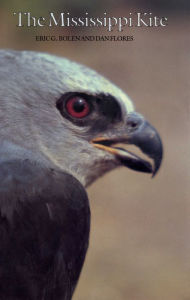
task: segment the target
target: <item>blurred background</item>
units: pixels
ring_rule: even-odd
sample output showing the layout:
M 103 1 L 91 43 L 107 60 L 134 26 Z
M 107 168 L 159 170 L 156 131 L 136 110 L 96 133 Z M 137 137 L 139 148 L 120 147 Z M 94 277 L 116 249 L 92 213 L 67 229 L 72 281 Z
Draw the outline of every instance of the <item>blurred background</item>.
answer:
M 91 206 L 92 215 L 90 245 L 84 267 L 73 300 L 171 300 L 190 300 L 190 202 L 189 198 L 190 160 L 189 78 L 190 72 L 189 58 L 190 0 L 149 0 L 129 1 L 119 0 L 101 1 L 73 0 L 31 1 L 30 6 L 27 1 L 1 0 L 0 7 L 0 48 L 25 49 L 48 52 L 66 57 L 94 68 L 122 88 L 134 101 L 137 111 L 141 112 L 158 129 L 164 144 L 164 155 L 163 166 L 153 181 L 148 175 L 139 173 L 123 168 L 113 171 L 93 184 L 88 190 Z M 15 18 L 11 15 L 15 11 L 30 11 L 39 16 L 44 15 L 49 11 L 56 11 L 69 12 L 77 16 L 87 11 L 93 15 L 101 15 L 104 11 L 113 16 L 126 16 L 130 12 L 151 12 L 160 16 L 167 16 L 170 24 L 164 28 L 131 28 L 125 29 L 122 35 L 134 35 L 134 42 L 35 42 L 35 35 L 102 35 L 101 29 L 97 29 L 93 31 L 84 30 L 80 31 L 63 28 L 47 30 L 43 28 L 17 28 Z M 110 34 L 121 35 L 116 30 Z

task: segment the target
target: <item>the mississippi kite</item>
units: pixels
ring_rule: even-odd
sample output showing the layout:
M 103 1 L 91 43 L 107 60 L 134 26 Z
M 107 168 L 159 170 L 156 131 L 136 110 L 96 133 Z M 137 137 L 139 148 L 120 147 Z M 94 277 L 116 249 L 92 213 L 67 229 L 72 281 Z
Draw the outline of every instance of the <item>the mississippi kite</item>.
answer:
M 123 165 L 135 170 L 155 174 L 160 167 L 162 156 L 162 146 L 158 133 L 143 117 L 134 111 L 133 104 L 125 93 L 94 71 L 68 60 L 46 54 L 25 51 L 21 52 L 2 50 L 0 54 L 0 231 L 0 300 L 70 300 L 75 287 L 83 264 L 88 244 L 90 217 L 88 199 L 84 188 L 106 172 L 116 167 Z M 116 144 L 133 144 L 140 148 L 153 162 L 148 162 L 120 147 Z

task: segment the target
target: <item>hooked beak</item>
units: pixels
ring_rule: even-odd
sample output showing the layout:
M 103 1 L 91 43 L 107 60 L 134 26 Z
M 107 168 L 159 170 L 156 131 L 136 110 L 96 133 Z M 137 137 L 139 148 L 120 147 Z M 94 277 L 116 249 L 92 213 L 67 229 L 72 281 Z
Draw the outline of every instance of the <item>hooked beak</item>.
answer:
M 136 113 L 133 113 L 128 116 L 126 126 L 124 130 L 123 127 L 120 133 L 117 129 L 117 136 L 115 133 L 113 137 L 99 137 L 92 140 L 93 145 L 98 148 L 107 151 L 111 153 L 125 166 L 136 171 L 148 173 L 152 173 L 152 176 L 155 176 L 159 169 L 162 161 L 163 151 L 162 143 L 159 135 L 155 128 L 150 124 L 140 115 Z M 113 146 L 119 143 L 131 144 L 136 146 L 146 155 L 153 160 L 153 166 L 150 162 L 143 159 L 136 155 L 131 152 L 119 147 Z

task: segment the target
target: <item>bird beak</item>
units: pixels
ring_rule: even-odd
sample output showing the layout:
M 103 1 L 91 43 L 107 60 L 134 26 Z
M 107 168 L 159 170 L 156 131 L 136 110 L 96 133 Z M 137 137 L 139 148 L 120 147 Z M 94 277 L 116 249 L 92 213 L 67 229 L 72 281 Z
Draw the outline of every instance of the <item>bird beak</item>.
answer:
M 105 136 L 98 137 L 92 140 L 92 144 L 97 148 L 107 151 L 111 153 L 119 160 L 121 164 L 127 167 L 136 171 L 148 173 L 152 173 L 152 176 L 155 176 L 159 169 L 162 161 L 163 151 L 162 143 L 159 135 L 155 128 L 150 124 L 140 115 L 136 113 L 133 113 L 128 116 L 125 128 L 117 129 L 112 137 L 103 137 Z M 153 161 L 153 165 L 148 161 L 143 159 L 136 155 L 120 147 L 114 146 L 119 143 L 120 144 L 131 144 L 136 146 Z

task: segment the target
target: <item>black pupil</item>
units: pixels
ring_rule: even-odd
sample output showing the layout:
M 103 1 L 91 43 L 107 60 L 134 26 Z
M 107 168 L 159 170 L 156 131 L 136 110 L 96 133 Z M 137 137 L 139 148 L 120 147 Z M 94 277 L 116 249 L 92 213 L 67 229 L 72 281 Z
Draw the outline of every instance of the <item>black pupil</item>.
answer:
M 83 111 L 85 109 L 86 103 L 83 99 L 78 99 L 74 102 L 73 107 L 74 111 L 79 113 Z

